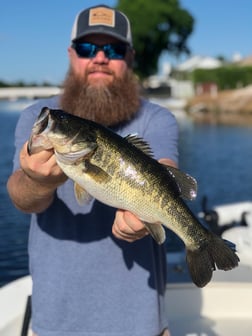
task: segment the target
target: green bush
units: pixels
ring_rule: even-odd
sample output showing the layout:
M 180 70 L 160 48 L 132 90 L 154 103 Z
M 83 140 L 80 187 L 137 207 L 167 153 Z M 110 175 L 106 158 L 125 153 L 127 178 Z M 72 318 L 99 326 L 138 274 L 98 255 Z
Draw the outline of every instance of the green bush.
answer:
M 197 69 L 193 71 L 191 78 L 195 85 L 201 83 L 212 82 L 216 83 L 220 90 L 230 89 L 234 89 L 252 84 L 252 67 L 250 66 L 243 67 L 233 66 L 225 66 L 220 68 L 212 69 Z

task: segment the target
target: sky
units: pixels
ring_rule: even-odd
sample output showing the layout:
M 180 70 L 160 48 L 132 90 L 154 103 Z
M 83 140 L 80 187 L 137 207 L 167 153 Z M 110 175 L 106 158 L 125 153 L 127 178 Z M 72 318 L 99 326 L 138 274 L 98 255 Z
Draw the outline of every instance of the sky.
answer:
M 116 4 L 116 0 L 105 1 L 89 0 L 44 0 L 39 2 L 32 0 L 8 0 L 3 2 L 0 11 L 0 80 L 11 82 L 20 81 L 41 83 L 45 81 L 55 84 L 61 83 L 68 68 L 67 48 L 70 42 L 70 38 L 73 22 L 76 14 L 84 8 L 102 3 L 111 6 Z M 214 57 L 222 56 L 229 60 L 237 53 L 244 57 L 252 55 L 252 0 L 180 0 L 181 7 L 189 11 L 195 20 L 194 31 L 188 40 L 188 45 L 193 55 L 210 56 Z M 183 57 L 177 60 L 167 55 L 161 58 L 161 63 L 168 62 L 175 64 L 184 61 Z

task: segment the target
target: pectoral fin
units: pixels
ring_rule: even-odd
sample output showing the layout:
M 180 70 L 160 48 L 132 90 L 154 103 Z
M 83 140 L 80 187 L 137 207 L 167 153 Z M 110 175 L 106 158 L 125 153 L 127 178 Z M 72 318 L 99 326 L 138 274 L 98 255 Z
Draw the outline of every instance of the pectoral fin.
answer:
M 84 167 L 85 174 L 90 175 L 88 176 L 97 182 L 95 183 L 106 183 L 110 181 L 112 177 L 105 171 L 99 167 L 93 164 L 89 161 L 85 161 L 84 163 L 85 169 Z
M 156 242 L 160 245 L 165 241 L 166 237 L 165 231 L 162 225 L 158 223 L 152 223 L 144 222 L 145 225 L 147 229 Z
M 93 197 L 83 188 L 78 184 L 76 183 L 74 183 L 74 191 L 76 199 L 80 205 L 86 204 L 90 203 Z
M 105 171 L 98 167 L 92 164 L 88 161 L 84 160 L 83 163 L 83 172 L 87 175 L 88 175 L 90 179 L 94 180 L 97 184 L 101 184 L 109 182 L 111 180 L 111 176 L 106 173 Z M 83 187 L 76 183 L 74 183 L 74 188 L 75 196 L 79 204 L 81 205 L 89 203 L 92 199 L 93 198 Z

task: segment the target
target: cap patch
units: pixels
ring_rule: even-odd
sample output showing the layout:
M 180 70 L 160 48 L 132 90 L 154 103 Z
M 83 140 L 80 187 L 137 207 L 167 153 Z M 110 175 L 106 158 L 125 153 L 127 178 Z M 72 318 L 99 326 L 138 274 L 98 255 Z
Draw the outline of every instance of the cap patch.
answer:
M 89 16 L 89 26 L 102 25 L 113 27 L 115 27 L 115 14 L 114 10 L 108 8 L 100 7 L 96 7 L 98 8 L 94 8 L 90 9 Z

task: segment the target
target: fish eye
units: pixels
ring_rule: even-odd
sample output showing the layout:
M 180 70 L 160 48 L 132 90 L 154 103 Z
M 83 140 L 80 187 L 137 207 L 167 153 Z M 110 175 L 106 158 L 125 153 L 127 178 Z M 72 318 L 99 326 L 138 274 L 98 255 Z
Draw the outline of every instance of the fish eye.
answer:
M 65 112 L 64 111 L 59 109 L 60 110 L 51 110 L 51 114 L 55 116 L 57 119 L 65 121 L 68 121 L 69 117 L 69 114 Z

